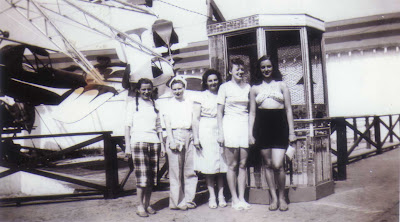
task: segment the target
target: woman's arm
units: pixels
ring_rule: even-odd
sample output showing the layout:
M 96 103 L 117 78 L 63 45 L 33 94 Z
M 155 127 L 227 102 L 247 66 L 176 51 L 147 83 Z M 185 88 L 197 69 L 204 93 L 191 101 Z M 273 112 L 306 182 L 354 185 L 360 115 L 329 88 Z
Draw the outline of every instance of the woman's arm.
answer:
M 160 114 L 158 113 L 157 112 L 156 127 L 156 131 L 161 144 L 161 157 L 164 157 L 166 152 L 163 136 L 163 130 L 161 124 Z
M 164 115 L 164 120 L 166 128 L 167 135 L 169 144 L 169 148 L 172 150 L 176 150 L 176 144 L 173 136 L 170 120 L 171 119 L 167 116 L 169 115 Z
M 199 140 L 199 127 L 201 108 L 201 104 L 196 102 L 195 102 L 193 106 L 193 117 L 192 122 L 193 138 L 193 142 L 194 146 L 198 149 L 202 149 L 201 148 Z
M 217 116 L 218 134 L 218 138 L 217 140 L 220 146 L 223 147 L 224 147 L 224 141 L 223 122 L 223 118 L 224 114 L 226 97 L 225 86 L 226 86 L 225 83 L 221 85 L 218 91 L 217 102 Z
M 291 103 L 291 99 L 289 90 L 287 86 L 284 82 L 281 82 L 281 88 L 283 92 L 284 98 L 285 107 L 287 118 L 289 129 L 289 141 L 292 142 L 296 140 L 297 139 L 294 130 L 294 121 Z
M 223 121 L 224 111 L 225 105 L 221 104 L 218 104 L 217 107 L 217 116 L 218 132 L 219 136 L 218 137 L 218 142 L 222 148 L 224 145 L 224 138 L 223 125 Z
M 128 158 L 132 156 L 131 150 L 130 137 L 130 131 L 131 127 L 129 126 L 125 126 L 125 152 L 126 158 Z
M 249 102 L 250 103 L 249 110 L 249 125 L 248 129 L 249 143 L 251 145 L 255 144 L 255 139 L 253 135 L 253 131 L 255 118 L 256 108 L 256 101 L 255 103 L 256 91 L 255 86 L 253 86 L 250 91 L 250 95 Z

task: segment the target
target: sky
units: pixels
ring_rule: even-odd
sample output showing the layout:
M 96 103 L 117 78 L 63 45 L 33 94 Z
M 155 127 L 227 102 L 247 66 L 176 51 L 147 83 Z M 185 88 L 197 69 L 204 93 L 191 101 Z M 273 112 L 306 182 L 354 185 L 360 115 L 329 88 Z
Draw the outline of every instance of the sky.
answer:
M 308 14 L 327 22 L 388 13 L 400 12 L 400 0 L 292 0 L 214 0 L 224 16 L 228 20 L 258 14 Z M 207 16 L 206 18 L 207 10 L 206 0 L 154 0 L 152 10 L 161 19 L 167 19 L 173 21 L 174 27 L 179 37 L 180 42 L 184 47 L 188 43 L 207 40 L 206 26 Z M 38 33 L 33 26 L 22 17 L 16 13 L 11 13 L 8 11 L 4 13 L 0 13 L 0 29 L 10 31 L 12 38 L 29 43 L 51 48 L 49 41 Z M 155 21 L 156 17 L 148 17 L 141 15 L 130 17 L 124 12 L 113 13 L 112 10 L 106 11 L 96 14 L 104 16 L 105 21 L 115 25 L 125 31 L 140 27 L 145 25 L 151 30 L 151 24 Z M 99 39 L 91 33 L 86 34 L 81 30 L 76 31 L 71 31 L 73 27 L 69 27 L 64 23 L 60 23 L 65 29 L 67 34 L 71 36 L 72 42 L 76 45 L 79 50 L 112 48 L 113 44 L 110 44 L 110 40 Z M 0 12 L 9 6 L 4 1 L 0 1 Z M 54 0 L 36 0 L 39 2 L 43 2 L 47 1 L 54 5 Z M 383 91 L 377 88 L 376 92 Z
M 248 1 L 240 0 L 215 0 L 224 15 L 226 19 L 230 19 L 242 17 L 253 14 L 300 13 L 306 13 L 323 20 L 327 22 L 366 16 L 373 15 L 396 12 L 400 11 L 400 0 L 278 0 L 246 0 Z
M 227 20 L 248 16 L 255 14 L 290 14 L 305 13 L 323 20 L 327 22 L 366 16 L 396 12 L 400 12 L 400 0 L 297 0 L 214 0 Z M 182 43 L 186 43 L 207 40 L 206 30 L 207 12 L 206 0 L 154 0 L 152 9 L 161 19 L 167 19 L 172 21 Z M 21 41 L 30 42 L 37 44 L 48 41 L 40 35 L 35 35 L 35 30 L 28 22 L 24 22 L 20 15 L 8 12 L 0 14 L 0 29 L 7 30 L 11 30 L 11 37 Z M 154 20 L 154 18 L 137 15 L 131 18 L 124 12 L 112 13 L 107 11 L 101 14 L 109 22 L 124 30 L 133 29 Z M 93 36 L 85 38 L 80 32 L 66 31 L 80 37 L 75 42 L 80 47 L 88 48 L 92 47 L 95 48 L 108 47 L 103 44 L 90 46 L 89 43 L 97 41 L 86 42 L 83 40 L 93 39 Z M 1 0 L 0 5 L 0 11 L 10 6 Z M 36 0 L 39 2 L 46 2 L 51 0 Z M 33 34 L 26 35 L 27 31 Z

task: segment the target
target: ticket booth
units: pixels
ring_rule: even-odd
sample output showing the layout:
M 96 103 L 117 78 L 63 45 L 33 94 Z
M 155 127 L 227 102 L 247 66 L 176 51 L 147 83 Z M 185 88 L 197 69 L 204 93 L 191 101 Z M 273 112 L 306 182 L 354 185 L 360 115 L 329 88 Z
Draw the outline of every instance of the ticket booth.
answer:
M 208 25 L 207 30 L 209 39 L 210 61 L 211 67 L 220 71 L 225 79 L 228 72 L 228 63 L 232 58 L 240 57 L 248 68 L 245 72 L 245 80 L 250 82 L 256 67 L 256 62 L 262 55 L 270 55 L 273 60 L 274 69 L 278 68 L 281 72 L 283 81 L 287 84 L 290 90 L 293 111 L 295 120 L 296 134 L 299 139 L 297 143 L 295 156 L 292 161 L 286 161 L 287 171 L 287 189 L 290 202 L 294 202 L 315 200 L 333 193 L 332 165 L 330 155 L 330 134 L 329 121 L 323 118 L 329 117 L 325 64 L 323 34 L 326 28 L 323 21 L 305 14 L 279 14 L 275 15 L 256 15 L 219 23 Z M 258 164 L 256 160 L 249 159 L 249 201 L 253 203 L 269 203 L 269 195 L 262 164 Z

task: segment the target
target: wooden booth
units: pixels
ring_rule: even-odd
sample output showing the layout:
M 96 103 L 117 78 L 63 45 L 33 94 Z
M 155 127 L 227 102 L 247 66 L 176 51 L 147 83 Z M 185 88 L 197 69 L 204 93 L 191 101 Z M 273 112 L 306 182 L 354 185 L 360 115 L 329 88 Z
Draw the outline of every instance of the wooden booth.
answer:
M 209 38 L 210 63 L 212 68 L 219 70 L 225 79 L 227 72 L 228 62 L 235 57 L 240 57 L 248 68 L 245 72 L 245 81 L 250 81 L 251 76 L 255 71 L 255 66 L 257 59 L 264 55 L 270 55 L 275 69 L 279 69 L 282 75 L 283 80 L 288 86 L 290 90 L 296 129 L 296 133 L 298 138 L 295 155 L 293 161 L 286 161 L 287 175 L 287 184 L 290 202 L 295 202 L 315 200 L 334 193 L 333 187 L 332 168 L 330 153 L 330 132 L 329 121 L 323 118 L 328 117 L 328 101 L 326 83 L 324 48 L 323 34 L 325 30 L 324 22 L 306 14 L 287 14 L 267 15 L 256 15 L 208 25 L 207 29 Z M 255 158 L 249 158 L 249 202 L 269 204 L 269 196 L 268 187 L 266 183 L 262 163 Z

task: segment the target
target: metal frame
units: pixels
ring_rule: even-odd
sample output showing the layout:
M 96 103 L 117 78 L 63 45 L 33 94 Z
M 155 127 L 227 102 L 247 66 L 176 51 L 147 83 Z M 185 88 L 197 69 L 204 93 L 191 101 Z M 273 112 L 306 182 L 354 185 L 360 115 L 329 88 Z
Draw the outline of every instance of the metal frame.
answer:
M 56 25 L 44 10 L 57 14 L 61 17 L 69 20 L 81 26 L 89 29 L 97 33 L 115 40 L 126 46 L 131 47 L 144 53 L 158 58 L 171 64 L 170 61 L 162 57 L 162 55 L 147 47 L 140 42 L 133 39 L 129 35 L 105 22 L 95 15 L 87 11 L 68 0 L 62 0 L 69 5 L 63 5 L 63 7 L 71 7 L 75 9 L 80 13 L 91 18 L 99 24 L 110 29 L 109 33 L 104 32 L 92 27 L 92 26 L 86 18 L 86 24 L 80 21 L 74 19 L 67 15 L 62 13 L 62 10 L 59 6 L 57 11 L 52 10 L 34 0 L 6 0 L 6 2 L 10 4 L 11 7 L 5 10 L 8 10 L 14 8 L 18 13 L 25 17 L 28 21 L 54 44 L 61 51 L 73 59 L 85 72 L 93 77 L 96 83 L 104 84 L 103 78 L 101 75 L 79 50 L 77 50 L 66 36 Z M 151 16 L 155 16 L 154 13 L 131 4 L 118 0 L 112 0 L 112 2 L 117 4 L 118 8 L 124 9 L 147 14 Z M 98 5 L 109 7 L 115 6 L 108 2 L 102 2 Z M 52 36 L 48 33 L 51 31 L 55 32 L 56 36 Z M 81 1 L 90 4 L 93 2 Z M 41 25 L 40 20 L 45 23 Z M 26 3 L 26 6 L 25 6 L 21 3 Z M 61 43 L 56 41 L 58 39 Z
M 19 164 L 13 164 L 2 162 L 0 166 L 5 167 L 10 169 L 0 173 L 0 179 L 7 176 L 21 171 L 38 175 L 53 179 L 71 183 L 90 188 L 87 192 L 82 192 L 81 195 L 94 195 L 103 194 L 104 198 L 109 199 L 117 197 L 123 186 L 118 185 L 118 167 L 116 145 L 118 143 L 117 138 L 111 138 L 111 131 L 103 131 L 101 132 L 87 132 L 81 133 L 59 134 L 39 135 L 35 135 L 15 137 L 5 137 L 1 138 L 3 142 L 7 140 L 18 140 L 25 139 L 46 138 L 63 137 L 72 136 L 87 136 L 94 135 L 96 137 L 64 149 L 50 153 L 41 157 L 31 159 L 28 163 Z M 82 148 L 93 143 L 101 141 L 102 139 L 104 142 L 104 159 L 106 179 L 106 185 L 103 185 L 85 181 L 39 169 L 35 169 L 38 164 L 47 164 L 53 159 L 57 157 Z M 45 199 L 49 196 L 43 196 L 21 197 L 0 199 L 0 203 L 15 202 L 19 203 L 24 201 L 39 200 Z M 61 194 L 59 195 L 50 195 L 54 199 L 66 196 L 78 196 L 81 194 Z

